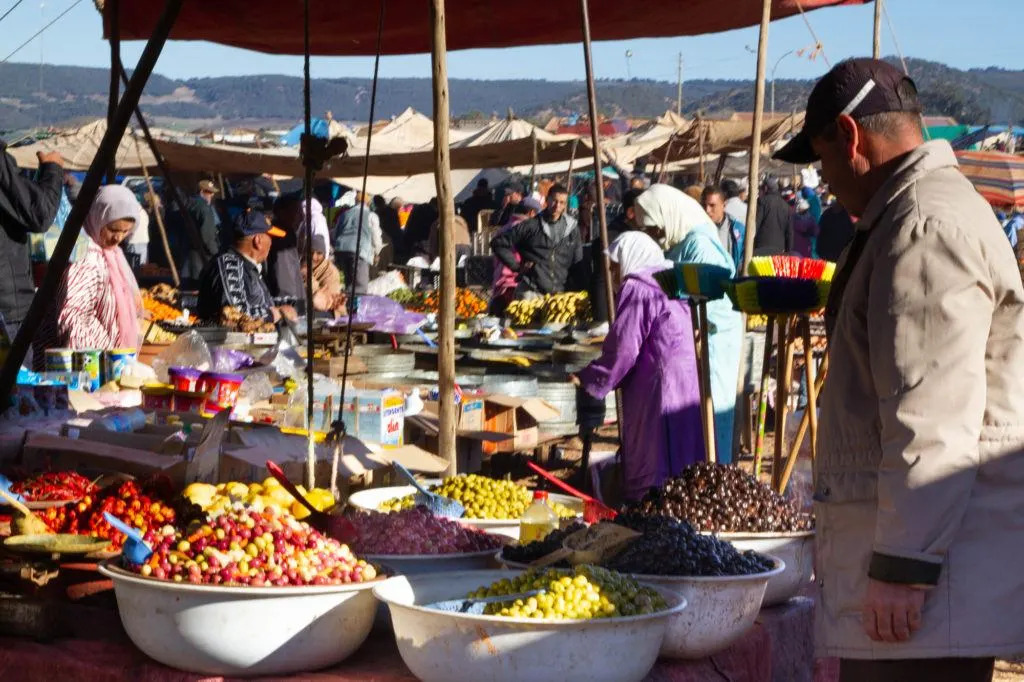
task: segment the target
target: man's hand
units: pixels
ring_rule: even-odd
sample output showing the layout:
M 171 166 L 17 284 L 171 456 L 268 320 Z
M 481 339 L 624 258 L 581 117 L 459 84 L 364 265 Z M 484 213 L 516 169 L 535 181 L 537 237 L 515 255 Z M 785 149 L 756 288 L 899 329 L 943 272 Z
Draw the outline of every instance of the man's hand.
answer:
M 867 592 L 862 611 L 862 624 L 867 635 L 874 641 L 894 643 L 908 641 L 913 633 L 920 629 L 922 622 L 922 611 L 926 594 L 924 590 L 908 585 L 890 583 L 869 579 Z
M 582 385 L 581 380 L 578 375 L 574 374 L 570 374 L 568 378 L 570 383 L 578 388 Z
M 532 261 L 524 261 L 520 263 L 517 272 L 521 274 L 525 274 L 531 271 L 535 268 L 535 263 Z
M 46 152 L 39 151 L 41 152 L 37 152 L 37 158 L 40 164 L 49 163 L 54 163 L 62 167 L 64 163 L 61 155 L 58 151 Z
M 289 320 L 295 322 L 298 318 L 298 314 L 294 307 L 290 305 L 281 305 L 277 309 L 280 315 Z

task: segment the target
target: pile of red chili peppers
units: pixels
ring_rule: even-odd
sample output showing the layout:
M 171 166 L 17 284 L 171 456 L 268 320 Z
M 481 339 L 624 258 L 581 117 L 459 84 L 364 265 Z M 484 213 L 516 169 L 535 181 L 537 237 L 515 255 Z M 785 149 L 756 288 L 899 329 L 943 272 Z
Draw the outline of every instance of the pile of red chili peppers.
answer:
M 77 500 L 95 492 L 97 488 L 94 482 L 75 472 L 68 471 L 64 472 L 46 472 L 25 480 L 14 483 L 11 487 L 12 491 L 22 495 L 27 501 L 60 501 Z

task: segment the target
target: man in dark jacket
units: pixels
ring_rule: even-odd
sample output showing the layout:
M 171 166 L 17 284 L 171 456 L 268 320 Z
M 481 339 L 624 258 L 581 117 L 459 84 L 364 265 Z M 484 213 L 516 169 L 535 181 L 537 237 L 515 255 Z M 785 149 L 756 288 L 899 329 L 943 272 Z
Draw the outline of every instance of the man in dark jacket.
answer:
M 471 197 L 462 203 L 460 214 L 467 221 L 471 235 L 477 231 L 478 215 L 482 210 L 493 210 L 497 208 L 490 189 L 488 180 L 482 177 L 477 183 L 477 185 Z
M 780 193 L 779 179 L 770 176 L 765 182 L 764 192 L 758 199 L 755 237 L 754 238 L 754 256 L 786 254 L 792 250 L 793 238 L 793 221 L 790 207 Z
M 190 250 L 181 276 L 183 279 L 199 277 L 207 258 L 214 256 L 220 251 L 220 240 L 217 219 L 212 203 L 218 191 L 216 185 L 210 180 L 199 181 L 197 195 L 188 202 L 188 210 L 199 230 L 201 240 L 206 253 L 202 253 L 193 246 Z
M 568 194 L 564 186 L 556 184 L 549 189 L 546 209 L 542 214 L 518 224 L 508 230 L 500 232 L 490 243 L 495 256 L 511 270 L 519 274 L 519 286 L 517 290 L 517 299 L 530 294 L 560 293 L 573 287 L 569 280 L 578 278 L 577 268 L 583 260 L 582 244 L 576 221 L 566 213 Z M 517 263 L 515 255 L 517 251 L 522 261 Z
M 39 173 L 35 182 L 22 176 L 13 157 L 6 152 L 6 143 L 0 141 L 0 151 L 4 152 L 0 166 L 0 266 L 4 274 L 0 278 L 0 311 L 11 335 L 16 334 L 28 310 L 35 292 L 32 276 L 28 245 L 28 233 L 43 233 L 52 225 L 59 205 L 63 185 L 62 158 L 58 152 L 38 153 Z
M 819 234 L 817 242 L 817 252 L 819 257 L 836 263 L 847 246 L 853 239 L 855 232 L 855 226 L 849 214 L 841 204 L 835 202 L 823 212 L 819 226 Z

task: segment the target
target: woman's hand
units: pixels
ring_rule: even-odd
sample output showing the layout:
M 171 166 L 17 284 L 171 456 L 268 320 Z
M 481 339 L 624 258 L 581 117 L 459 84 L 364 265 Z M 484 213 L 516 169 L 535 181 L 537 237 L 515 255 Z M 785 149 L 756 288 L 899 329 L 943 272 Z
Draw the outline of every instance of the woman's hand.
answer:
M 582 387 L 582 382 L 578 375 L 574 374 L 570 374 L 568 378 L 570 383 L 577 387 Z

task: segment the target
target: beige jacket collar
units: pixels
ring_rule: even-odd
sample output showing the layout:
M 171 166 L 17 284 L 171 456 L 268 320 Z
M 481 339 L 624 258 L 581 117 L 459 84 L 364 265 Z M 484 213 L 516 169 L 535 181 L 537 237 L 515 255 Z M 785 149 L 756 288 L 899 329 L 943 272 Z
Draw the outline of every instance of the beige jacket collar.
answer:
M 939 169 L 958 166 L 956 156 L 949 142 L 945 140 L 935 140 L 926 142 L 907 154 L 894 172 L 869 202 L 857 225 L 857 230 L 870 230 L 891 203 L 900 195 L 923 176 Z

